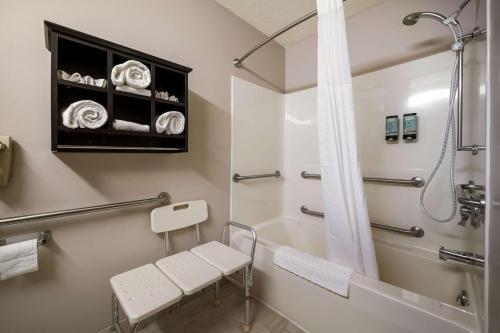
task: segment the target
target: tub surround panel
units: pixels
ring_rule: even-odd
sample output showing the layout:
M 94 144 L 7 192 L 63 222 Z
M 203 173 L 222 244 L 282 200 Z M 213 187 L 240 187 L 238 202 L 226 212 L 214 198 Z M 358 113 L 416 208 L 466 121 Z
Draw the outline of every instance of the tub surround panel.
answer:
M 356 112 L 358 145 L 362 174 L 366 177 L 394 178 L 409 179 L 415 176 L 427 178 L 435 164 L 441 149 L 448 105 L 447 93 L 454 57 L 453 52 L 445 52 L 353 78 L 354 99 Z M 300 174 L 303 170 L 315 173 L 319 172 L 319 155 L 316 110 L 316 87 L 286 95 L 284 173 L 284 216 L 322 223 L 322 219 L 303 215 L 300 211 L 300 205 L 306 205 L 311 210 L 323 212 L 320 180 L 303 180 Z M 420 211 L 419 200 L 421 189 L 417 188 L 365 183 L 365 187 L 370 217 L 373 222 L 407 229 L 417 224 L 425 230 L 425 237 L 420 239 L 403 237 L 398 234 L 374 230 L 375 235 L 397 241 L 401 240 L 434 250 L 442 246 L 484 253 L 484 226 L 474 230 L 469 224 L 464 228 L 457 225 L 460 214 L 450 223 L 438 223 L 430 220 Z M 485 136 L 484 130 L 485 98 L 484 90 L 485 66 L 485 42 L 474 42 L 469 45 L 466 53 L 464 90 L 468 93 L 464 95 L 464 143 L 484 144 Z M 395 143 L 386 143 L 384 135 L 385 117 L 389 115 L 399 115 L 401 123 L 403 114 L 416 112 L 418 117 L 418 139 L 414 142 L 399 141 Z M 445 162 L 428 190 L 426 201 L 430 210 L 439 216 L 443 216 L 449 212 L 451 201 L 446 169 L 449 164 Z M 470 178 L 484 185 L 485 153 L 473 157 L 470 153 L 458 152 L 456 166 L 456 184 L 467 183 Z
M 232 81 L 232 143 L 231 174 L 249 175 L 274 173 L 276 170 L 282 172 L 283 139 L 282 135 L 283 121 L 284 95 L 237 78 L 233 76 Z M 231 220 L 250 225 L 280 216 L 282 212 L 282 191 L 283 179 L 272 177 L 252 180 L 245 180 L 237 182 L 231 181 Z

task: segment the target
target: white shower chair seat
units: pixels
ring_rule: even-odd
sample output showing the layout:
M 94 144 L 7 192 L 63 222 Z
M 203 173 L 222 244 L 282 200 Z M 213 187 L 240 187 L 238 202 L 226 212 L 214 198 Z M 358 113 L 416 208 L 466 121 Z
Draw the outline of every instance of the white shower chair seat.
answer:
M 250 227 L 234 222 L 227 222 L 224 226 L 222 234 L 222 242 L 229 226 L 245 229 L 252 233 L 253 238 L 250 257 L 219 242 L 210 242 L 200 246 L 200 239 L 199 224 L 205 222 L 208 217 L 208 210 L 207 203 L 202 200 L 167 205 L 154 209 L 151 214 L 151 228 L 154 233 L 165 233 L 166 257 L 157 261 L 156 265 L 148 264 L 113 277 L 110 279 L 113 291 L 112 300 L 112 326 L 116 332 L 122 332 L 119 320 L 119 310 L 120 304 L 129 320 L 129 332 L 136 332 L 141 321 L 155 314 L 179 301 L 183 295 L 191 295 L 210 285 L 215 284 L 215 295 L 214 304 L 219 305 L 219 280 L 224 276 L 229 279 L 229 275 L 239 270 L 243 272 L 243 280 L 241 284 L 236 281 L 244 290 L 245 315 L 244 320 L 244 331 L 249 333 L 251 329 L 250 312 L 250 289 L 252 285 L 252 266 L 257 236 L 255 231 Z M 191 250 L 173 254 L 169 238 L 169 232 L 185 228 L 194 225 L 197 246 Z
M 185 295 L 191 295 L 204 288 L 215 283 L 217 281 L 223 277 L 221 271 L 213 267 L 188 251 L 184 251 L 158 260 L 155 264 L 158 268 L 182 290 Z
M 250 256 L 246 255 L 241 252 L 221 243 L 217 241 L 213 241 L 197 246 L 191 249 L 191 252 L 219 270 L 226 276 L 234 273 L 249 265 L 252 260 Z
M 130 323 L 133 327 L 146 318 L 161 311 L 179 301 L 183 295 L 182 291 L 156 267 L 152 264 L 147 264 L 112 277 L 110 281 L 113 291 L 113 316 L 118 316 L 118 300 Z

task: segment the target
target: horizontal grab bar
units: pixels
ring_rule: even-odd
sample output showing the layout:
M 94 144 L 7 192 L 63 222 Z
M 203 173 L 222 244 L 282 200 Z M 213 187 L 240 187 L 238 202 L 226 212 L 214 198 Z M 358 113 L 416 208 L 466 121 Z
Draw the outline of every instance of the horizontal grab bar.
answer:
M 371 227 L 383 230 L 390 231 L 418 238 L 422 238 L 425 234 L 423 229 L 418 226 L 413 226 L 409 229 L 405 229 L 374 223 L 370 223 Z M 315 216 L 320 217 L 324 217 L 324 213 L 310 210 L 305 206 L 301 206 L 301 212 L 307 215 Z
M 157 197 L 153 198 L 144 199 L 108 204 L 72 209 L 49 212 L 40 213 L 0 219 L 0 226 L 24 223 L 69 216 L 116 209 L 137 206 L 156 203 L 163 204 L 167 204 L 171 201 L 169 195 L 165 192 L 161 192 Z
M 363 177 L 363 181 L 367 182 L 383 184 L 392 185 L 410 186 L 415 187 L 421 187 L 425 184 L 425 180 L 420 177 L 414 177 L 409 180 L 403 179 L 378 178 L 368 177 Z M 309 173 L 303 170 L 301 173 L 302 178 L 307 179 L 322 179 L 320 174 Z
M 274 173 L 266 174 L 262 174 L 252 175 L 242 176 L 237 173 L 234 174 L 232 178 L 233 182 L 238 182 L 242 180 L 247 180 L 254 179 L 265 178 L 274 177 L 279 178 L 281 175 L 279 171 L 275 171 Z

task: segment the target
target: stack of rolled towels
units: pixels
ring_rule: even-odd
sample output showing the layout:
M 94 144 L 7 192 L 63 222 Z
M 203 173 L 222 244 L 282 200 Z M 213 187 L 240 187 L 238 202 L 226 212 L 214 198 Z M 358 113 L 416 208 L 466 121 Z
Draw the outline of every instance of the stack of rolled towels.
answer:
M 162 114 L 157 118 L 155 126 L 157 133 L 164 133 L 168 135 L 176 134 L 180 134 L 184 131 L 185 125 L 185 118 L 183 114 L 177 111 L 169 111 Z
M 112 83 L 116 86 L 116 90 L 151 97 L 151 90 L 147 89 L 151 83 L 151 76 L 149 68 L 141 62 L 133 60 L 129 60 L 121 64 L 114 66 L 111 73 L 111 77 Z
M 64 126 L 72 129 L 81 128 L 96 129 L 101 127 L 108 121 L 108 114 L 106 109 L 100 104 L 91 100 L 81 100 L 71 104 L 68 108 L 63 111 L 62 116 L 62 122 Z

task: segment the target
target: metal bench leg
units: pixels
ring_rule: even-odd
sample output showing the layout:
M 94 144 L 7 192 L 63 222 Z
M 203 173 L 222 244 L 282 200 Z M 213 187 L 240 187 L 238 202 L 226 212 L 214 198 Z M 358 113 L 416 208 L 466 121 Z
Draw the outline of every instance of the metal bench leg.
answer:
M 218 280 L 215 284 L 215 290 L 214 305 L 217 306 L 220 304 L 219 293 L 219 282 Z
M 249 266 L 247 266 L 244 270 L 243 276 L 244 290 L 245 311 L 244 324 L 244 332 L 247 333 L 251 331 L 252 327 L 250 321 L 250 278 L 251 280 Z
M 139 323 L 134 323 L 136 324 L 129 324 L 129 333 L 136 333 L 138 329 L 139 325 Z
M 115 294 L 113 292 L 112 297 L 112 326 L 115 332 L 122 333 L 122 331 L 119 322 L 119 303 L 117 299 Z

